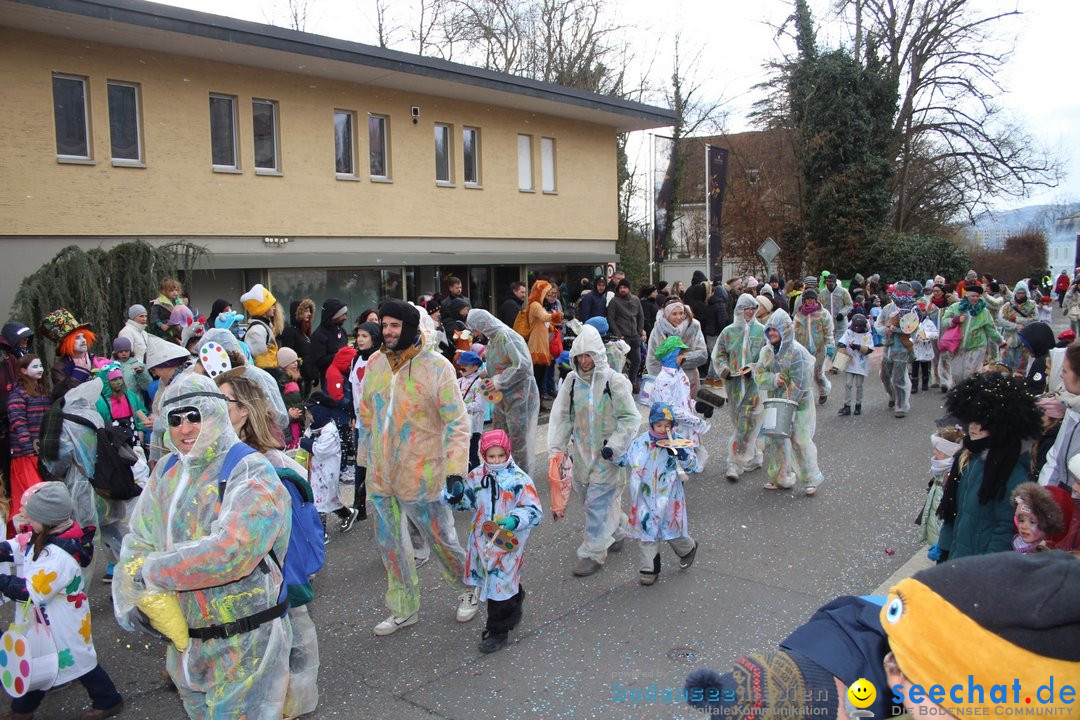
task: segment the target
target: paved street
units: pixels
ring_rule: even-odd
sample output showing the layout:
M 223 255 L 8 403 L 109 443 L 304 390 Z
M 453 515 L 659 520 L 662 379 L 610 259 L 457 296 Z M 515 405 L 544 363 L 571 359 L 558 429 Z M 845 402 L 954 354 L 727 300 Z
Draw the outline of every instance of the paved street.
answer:
M 817 444 L 826 481 L 815 498 L 763 492 L 763 471 L 754 472 L 733 486 L 722 477 L 723 449 L 731 429 L 726 409 L 717 415 L 707 441 L 712 457 L 707 472 L 686 483 L 691 532 L 701 545 L 693 568 L 681 572 L 669 548 L 662 550 L 663 571 L 657 585 L 639 586 L 635 546 L 611 556 L 603 571 L 582 580 L 569 573 L 584 522 L 580 505 L 572 504 L 567 519 L 554 524 L 548 516 L 529 538 L 523 581 L 527 594 L 524 619 L 505 650 L 486 657 L 476 650 L 484 615 L 463 626 L 453 619 L 456 596 L 442 581 L 434 560 L 421 570 L 423 605 L 419 624 L 388 638 L 373 638 L 372 627 L 387 615 L 382 599 L 386 586 L 369 519 L 344 536 L 333 530 L 326 567 L 315 583 L 317 596 L 310 610 L 320 632 L 320 708 L 311 718 L 691 718 L 701 716 L 682 704 L 615 702 L 615 689 L 637 686 L 681 687 L 687 672 L 699 664 L 725 670 L 737 655 L 773 646 L 821 604 L 836 595 L 871 592 L 918 551 L 914 522 L 925 488 L 933 419 L 940 416 L 943 397 L 937 390 L 913 396 L 912 411 L 906 419 L 893 419 L 880 383 L 871 375 L 862 418 L 836 416 L 842 401 L 842 376 L 834 376 L 833 398 L 819 412 Z M 97 584 L 91 594 L 98 654 L 128 702 L 124 717 L 168 720 L 184 718 L 179 699 L 162 682 L 164 648 L 145 636 L 121 632 L 112 618 L 107 587 Z M 65 718 L 87 703 L 83 688 L 77 683 L 49 695 L 38 717 Z M 545 504 L 549 493 L 544 481 L 537 484 Z M 873 358 L 876 374 L 880 351 Z

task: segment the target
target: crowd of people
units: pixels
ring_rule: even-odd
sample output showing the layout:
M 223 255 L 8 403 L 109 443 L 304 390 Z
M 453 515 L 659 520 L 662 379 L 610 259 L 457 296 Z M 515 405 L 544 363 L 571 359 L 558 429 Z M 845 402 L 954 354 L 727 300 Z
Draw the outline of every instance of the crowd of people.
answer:
M 570 288 L 547 280 L 512 284 L 495 314 L 472 304 L 459 279 L 449 278 L 447 296 L 388 301 L 355 314 L 341 299 L 294 298 L 287 314 L 269 288 L 257 283 L 234 305 L 220 298 L 205 315 L 192 310 L 178 281 L 166 277 L 150 307 L 133 303 L 107 357 L 94 354 L 104 343 L 68 309 L 58 308 L 37 323 L 56 354 L 50 373 L 31 349 L 35 330 L 14 321 L 0 329 L 0 372 L 4 373 L 2 469 L 10 506 L 0 561 L 26 557 L 0 579 L 0 593 L 59 612 L 73 597 L 38 579 L 39 572 L 82 582 L 98 535 L 118 624 L 168 639 L 167 670 L 190 717 L 297 717 L 317 706 L 318 632 L 306 609 L 332 527 L 343 534 L 370 517 L 386 577 L 387 617 L 372 628 L 383 637 L 418 623 L 421 600 L 417 568 L 433 555 L 457 597 L 456 621 L 471 622 L 487 602 L 480 651 L 500 651 L 523 615 L 522 561 L 529 533 L 545 516 L 535 479 L 547 478 L 552 516 L 562 518 L 571 495 L 581 500 L 586 518 L 572 575 L 592 576 L 629 538 L 640 546 L 639 583 L 653 586 L 661 574 L 660 543 L 668 542 L 682 570 L 693 565 L 699 546 L 690 533 L 683 477 L 709 467 L 704 442 L 715 410 L 726 404 L 733 427 L 722 471 L 731 483 L 764 466 L 767 490 L 815 495 L 825 480 L 815 445 L 817 415 L 841 379 L 845 390 L 839 416 L 862 416 L 864 382 L 880 347 L 880 376 L 893 418 L 906 417 L 914 395 L 940 389 L 948 412 L 936 428 L 920 531 L 939 562 L 1003 551 L 1080 550 L 1080 347 L 1073 331 L 1052 333 L 1048 279 L 1007 284 L 972 272 L 955 284 L 942 277 L 885 283 L 876 274 L 843 282 L 829 271 L 797 281 L 737 277 L 712 283 L 699 271 L 688 285 L 633 287 L 621 272 Z M 124 703 L 93 653 L 88 609 L 78 676 L 93 701 L 86 718 L 115 716 Z M 108 459 L 125 458 L 136 490 L 127 498 L 103 489 Z M 1058 301 L 1074 325 L 1080 321 L 1080 269 Z M 30 718 L 44 694 L 35 690 L 14 700 L 10 717 Z M 536 458 L 539 420 L 548 415 L 547 464 Z M 454 526 L 453 511 L 469 514 L 469 532 L 463 547 Z M 352 507 L 342 503 L 341 484 L 352 483 Z

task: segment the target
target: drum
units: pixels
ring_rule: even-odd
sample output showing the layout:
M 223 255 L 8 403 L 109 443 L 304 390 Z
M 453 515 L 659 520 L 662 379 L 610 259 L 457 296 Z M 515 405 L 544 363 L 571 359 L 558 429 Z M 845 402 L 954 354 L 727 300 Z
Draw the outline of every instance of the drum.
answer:
M 798 405 L 795 401 L 784 398 L 768 398 L 763 401 L 764 409 L 761 432 L 770 437 L 781 438 L 790 438 L 794 422 L 794 418 Z
M 839 372 L 845 371 L 851 360 L 851 356 L 846 349 L 838 349 L 832 360 L 832 368 Z

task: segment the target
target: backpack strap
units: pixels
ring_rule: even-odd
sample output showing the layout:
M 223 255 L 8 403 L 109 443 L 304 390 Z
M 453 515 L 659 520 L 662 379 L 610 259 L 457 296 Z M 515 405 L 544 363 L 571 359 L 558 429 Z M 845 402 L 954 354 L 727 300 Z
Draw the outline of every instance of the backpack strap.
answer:
M 219 502 L 222 500 L 225 488 L 229 477 L 241 460 L 250 455 L 259 452 L 241 441 L 236 443 L 228 450 L 224 461 L 219 472 L 218 483 L 218 494 Z M 283 570 L 283 565 L 278 559 L 272 547 L 268 555 L 279 568 Z M 270 569 L 265 566 L 265 557 L 259 562 L 259 567 L 268 573 Z M 284 591 L 285 584 L 283 581 L 282 586 Z
M 84 426 L 96 431 L 99 427 L 88 419 L 81 416 L 69 413 L 62 413 L 62 418 L 76 423 L 77 424 Z

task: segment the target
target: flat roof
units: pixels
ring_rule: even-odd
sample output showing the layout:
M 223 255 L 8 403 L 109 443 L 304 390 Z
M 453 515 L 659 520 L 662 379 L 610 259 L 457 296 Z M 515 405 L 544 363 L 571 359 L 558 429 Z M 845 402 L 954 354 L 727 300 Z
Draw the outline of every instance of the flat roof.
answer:
M 439 59 L 141 0 L 0 0 L 0 25 L 23 30 L 289 72 L 507 107 L 614 127 L 620 132 L 670 126 L 676 119 L 671 110 Z

